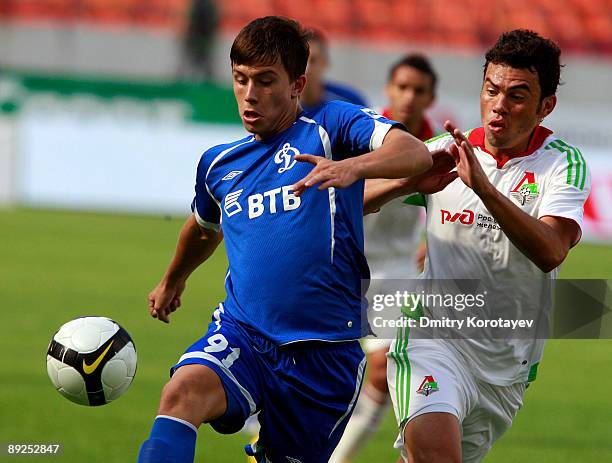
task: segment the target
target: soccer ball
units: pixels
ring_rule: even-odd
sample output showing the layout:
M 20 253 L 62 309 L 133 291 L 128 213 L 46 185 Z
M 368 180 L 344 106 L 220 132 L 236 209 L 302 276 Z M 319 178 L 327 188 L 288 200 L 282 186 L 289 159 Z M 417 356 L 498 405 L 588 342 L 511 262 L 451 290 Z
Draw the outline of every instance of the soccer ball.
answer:
M 134 344 L 128 333 L 117 322 L 105 317 L 88 316 L 72 320 L 63 325 L 51 339 L 47 353 L 47 371 L 52 383 L 60 394 L 78 404 L 92 406 L 104 405 L 116 399 L 124 393 L 132 382 L 136 372 L 137 357 Z

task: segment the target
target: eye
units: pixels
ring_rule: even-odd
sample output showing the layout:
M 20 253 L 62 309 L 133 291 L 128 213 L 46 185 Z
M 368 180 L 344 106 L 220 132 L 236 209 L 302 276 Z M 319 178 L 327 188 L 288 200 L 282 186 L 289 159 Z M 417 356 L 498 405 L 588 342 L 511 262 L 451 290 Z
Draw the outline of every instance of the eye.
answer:
M 498 93 L 497 92 L 495 89 L 491 88 L 487 88 L 486 90 L 485 88 L 485 93 L 489 96 L 494 96 Z

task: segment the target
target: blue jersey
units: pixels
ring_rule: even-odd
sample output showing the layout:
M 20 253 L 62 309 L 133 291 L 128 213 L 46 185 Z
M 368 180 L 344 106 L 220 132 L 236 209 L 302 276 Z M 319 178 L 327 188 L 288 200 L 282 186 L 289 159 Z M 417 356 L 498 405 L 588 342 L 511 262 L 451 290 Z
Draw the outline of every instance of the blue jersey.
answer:
M 363 336 L 361 280 L 369 278 L 369 271 L 363 252 L 363 179 L 344 189 L 329 188 L 320 192 L 316 187 L 307 189 L 300 197 L 294 196 L 291 186 L 310 172 L 314 166 L 293 159 L 298 152 L 338 160 L 366 153 L 380 146 L 386 134 L 395 123 L 366 108 L 336 101 L 326 104 L 314 112 L 304 112 L 289 128 L 274 136 L 258 141 L 253 135 L 229 144 L 213 147 L 203 154 L 198 166 L 195 198 L 192 205 L 197 221 L 201 226 L 216 229 L 222 228 L 229 264 L 225 287 L 227 296 L 223 305 L 225 313 L 237 321 L 254 329 L 277 344 L 306 340 L 334 341 L 356 339 Z

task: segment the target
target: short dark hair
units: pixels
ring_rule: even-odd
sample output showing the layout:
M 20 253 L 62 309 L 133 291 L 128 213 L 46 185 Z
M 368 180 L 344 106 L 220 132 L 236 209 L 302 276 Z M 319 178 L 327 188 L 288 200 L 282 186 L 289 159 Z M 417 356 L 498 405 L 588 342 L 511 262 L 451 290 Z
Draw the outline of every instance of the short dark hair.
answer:
M 541 36 L 533 31 L 525 29 L 516 29 L 502 34 L 492 48 L 488 50 L 485 56 L 484 76 L 489 63 L 506 65 L 518 69 L 527 69 L 537 72 L 541 91 L 541 98 L 554 95 L 560 82 L 560 56 L 561 52 L 558 46 L 552 41 Z
M 232 65 L 238 64 L 251 65 L 271 65 L 280 60 L 292 81 L 305 73 L 309 52 L 307 33 L 303 30 L 298 22 L 287 18 L 276 16 L 267 16 L 253 20 L 242 29 L 233 42 L 230 53 L 230 58 Z
M 432 91 L 435 95 L 435 91 L 438 79 L 437 74 L 433 68 L 429 59 L 421 54 L 414 53 L 406 55 L 392 65 L 388 75 L 388 83 L 392 80 L 397 70 L 404 66 L 411 67 L 431 77 L 432 83 Z

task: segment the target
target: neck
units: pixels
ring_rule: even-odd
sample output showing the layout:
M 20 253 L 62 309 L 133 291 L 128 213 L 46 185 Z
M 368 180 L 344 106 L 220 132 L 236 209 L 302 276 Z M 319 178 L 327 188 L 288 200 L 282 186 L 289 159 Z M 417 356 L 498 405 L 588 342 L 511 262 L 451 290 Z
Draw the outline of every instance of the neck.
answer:
M 529 137 L 525 140 L 513 146 L 509 147 L 496 147 L 490 144 L 485 135 L 484 143 L 485 149 L 497 159 L 501 161 L 509 159 L 518 156 L 523 155 L 527 150 L 532 136 L 534 132 L 532 131 Z
M 422 118 L 421 118 L 410 121 L 408 121 L 404 124 L 407 128 L 410 134 L 418 138 L 423 128 L 424 122 Z
M 255 133 L 254 135 L 256 140 L 260 141 L 274 136 L 282 132 L 291 127 L 301 113 L 302 112 L 302 108 L 296 98 L 296 104 L 291 106 L 291 109 L 287 111 L 284 115 L 280 117 L 277 123 L 268 132 L 262 133 Z
M 420 135 L 424 125 L 424 118 L 422 117 L 417 118 L 403 119 L 399 117 L 392 111 L 390 112 L 391 119 L 399 122 L 403 124 L 407 129 L 410 134 L 418 138 L 419 134 Z

